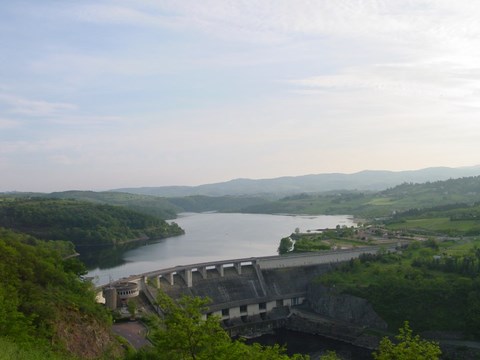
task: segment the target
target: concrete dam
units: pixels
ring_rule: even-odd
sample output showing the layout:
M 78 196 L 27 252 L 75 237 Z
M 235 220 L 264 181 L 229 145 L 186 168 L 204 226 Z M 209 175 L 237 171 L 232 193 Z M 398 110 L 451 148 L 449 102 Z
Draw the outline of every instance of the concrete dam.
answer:
M 238 259 L 178 266 L 124 278 L 101 288 L 107 306 L 111 308 L 124 305 L 127 300 L 143 292 L 151 304 L 155 306 L 155 301 L 158 291 L 163 291 L 175 300 L 184 295 L 190 296 L 207 297 L 211 300 L 207 316 L 211 314 L 218 315 L 226 329 L 233 335 L 264 332 L 282 325 L 288 315 L 290 316 L 297 305 L 301 305 L 306 299 L 308 286 L 313 279 L 340 264 L 358 257 L 362 254 L 376 254 L 381 247 L 363 247 L 354 249 L 276 256 Z

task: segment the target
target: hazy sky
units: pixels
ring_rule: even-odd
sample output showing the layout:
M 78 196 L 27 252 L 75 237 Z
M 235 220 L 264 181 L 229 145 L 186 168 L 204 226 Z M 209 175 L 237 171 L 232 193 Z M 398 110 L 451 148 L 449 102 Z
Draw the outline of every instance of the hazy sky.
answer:
M 404 170 L 435 166 L 464 166 L 480 164 L 480 2 L 469 0 L 390 1 L 332 0 L 303 1 L 299 0 L 211 0 L 132 0 L 24 1 L 0 1 L 0 191 L 49 191 L 73 189 L 104 189 L 132 186 L 191 185 L 223 181 L 239 177 L 260 178 L 332 172 L 350 173 L 366 169 Z

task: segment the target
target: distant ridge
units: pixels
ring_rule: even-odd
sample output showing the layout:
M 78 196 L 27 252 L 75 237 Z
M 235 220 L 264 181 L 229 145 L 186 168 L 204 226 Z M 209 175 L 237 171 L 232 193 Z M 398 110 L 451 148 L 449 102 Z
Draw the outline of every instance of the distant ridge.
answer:
M 342 190 L 380 191 L 404 183 L 420 183 L 460 178 L 480 175 L 480 165 L 456 168 L 442 167 L 434 167 L 417 170 L 405 171 L 399 171 L 367 170 L 351 174 L 334 173 L 305 175 L 301 176 L 288 176 L 269 179 L 236 179 L 224 182 L 194 186 L 171 186 L 127 188 L 115 189 L 110 191 L 166 197 L 177 197 L 198 195 L 211 196 L 246 196 L 259 195 L 282 196 L 298 193 L 315 193 Z

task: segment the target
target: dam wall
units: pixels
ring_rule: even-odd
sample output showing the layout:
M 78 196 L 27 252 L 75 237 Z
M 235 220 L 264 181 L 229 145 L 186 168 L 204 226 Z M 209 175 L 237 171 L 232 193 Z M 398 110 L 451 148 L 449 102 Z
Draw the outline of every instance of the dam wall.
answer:
M 224 326 L 233 328 L 237 326 L 269 321 L 275 322 L 285 316 L 285 309 L 302 304 L 306 299 L 308 285 L 313 279 L 343 263 L 367 253 L 376 254 L 381 247 L 362 247 L 346 250 L 342 250 L 252 258 L 246 258 L 178 266 L 154 271 L 121 279 L 99 289 L 100 294 L 107 289 L 110 295 L 117 284 L 135 283 L 153 305 L 160 290 L 176 300 L 184 296 L 208 297 L 211 301 L 207 315 L 215 314 L 222 318 Z M 395 250 L 393 246 L 389 250 Z
M 380 246 L 373 246 L 371 247 L 363 247 L 345 250 L 329 251 L 325 251 L 313 253 L 289 254 L 281 256 L 262 257 L 257 259 L 256 262 L 262 269 L 272 269 L 296 267 L 317 265 L 334 263 L 348 261 L 353 258 L 357 258 L 362 254 L 375 254 L 380 250 Z
M 172 285 L 167 281 L 162 279 L 156 284 L 149 283 L 144 289 L 155 298 L 159 290 L 175 299 L 184 296 L 191 296 L 206 297 L 210 299 L 209 314 L 215 314 L 227 323 L 239 320 L 243 322 L 259 320 L 258 317 L 264 320 L 274 309 L 299 305 L 305 300 L 308 283 L 317 276 L 331 270 L 333 265 L 329 264 L 262 270 L 257 263 L 241 267 L 243 273 L 239 274 L 232 268 L 225 268 L 222 276 L 214 270 L 205 278 L 194 272 L 192 276 L 193 286 L 189 287 L 187 283 L 180 278 Z

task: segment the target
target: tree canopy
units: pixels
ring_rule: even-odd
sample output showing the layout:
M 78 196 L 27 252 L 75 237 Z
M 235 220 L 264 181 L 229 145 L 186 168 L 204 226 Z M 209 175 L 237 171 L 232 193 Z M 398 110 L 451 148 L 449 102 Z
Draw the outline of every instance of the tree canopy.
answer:
M 399 333 L 396 337 L 397 343 L 393 343 L 388 337 L 384 337 L 381 342 L 377 351 L 373 353 L 373 358 L 376 360 L 437 360 L 441 354 L 441 351 L 438 343 L 421 339 L 419 335 L 414 336 L 412 331 L 409 326 L 409 324 L 406 320 L 403 327 L 399 329 Z
M 5 349 L 14 352 L 21 348 L 25 358 L 55 358 L 50 352 L 67 352 L 75 353 L 83 345 L 78 342 L 89 343 L 86 338 L 89 334 L 85 329 L 96 330 L 95 343 L 105 334 L 105 344 L 111 340 L 107 334 L 110 321 L 110 317 L 104 308 L 96 303 L 93 285 L 89 282 L 84 281 L 78 276 L 85 272 L 84 266 L 75 258 L 63 258 L 60 252 L 46 242 L 38 240 L 29 235 L 19 234 L 0 228 L 0 344 L 5 342 Z M 40 349 L 44 357 L 34 357 L 36 349 Z
M 163 238 L 176 235 L 183 234 L 183 230 L 174 223 L 169 224 L 163 220 L 148 215 L 142 214 L 120 206 L 100 205 L 74 200 L 68 200 L 33 198 L 0 198 L 0 226 L 29 234 L 41 239 L 54 240 L 67 240 L 72 242 L 76 245 L 111 245 L 121 243 L 140 238 Z
M 219 318 L 215 316 L 203 316 L 207 308 L 208 300 L 196 297 L 183 297 L 177 303 L 164 294 L 159 294 L 158 303 L 164 314 L 164 319 L 159 322 L 152 322 L 152 333 L 151 337 L 154 345 L 153 349 L 144 349 L 136 354 L 132 355 L 132 359 L 199 360 L 238 360 L 242 359 L 261 360 L 307 360 L 309 356 L 297 355 L 290 357 L 285 354 L 285 350 L 279 346 L 265 347 L 258 344 L 248 345 L 238 340 L 232 340 L 221 326 Z

